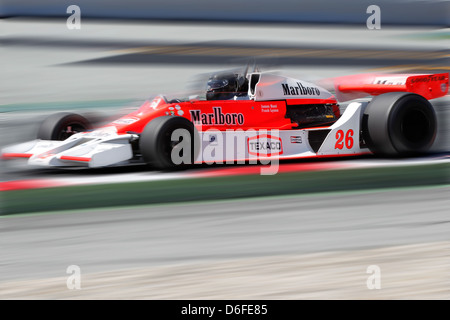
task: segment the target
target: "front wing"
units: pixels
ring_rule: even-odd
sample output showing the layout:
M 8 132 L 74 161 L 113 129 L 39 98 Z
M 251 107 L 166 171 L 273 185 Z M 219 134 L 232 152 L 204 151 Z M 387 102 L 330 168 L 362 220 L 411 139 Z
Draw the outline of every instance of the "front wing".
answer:
M 133 156 L 130 140 L 134 138 L 133 135 L 120 135 L 108 133 L 101 129 L 96 131 L 76 134 L 63 141 L 35 140 L 7 147 L 2 150 L 2 158 L 28 158 L 28 165 L 39 166 L 52 166 L 61 167 L 68 166 L 91 167 L 103 167 L 120 163 L 124 161 L 130 160 Z

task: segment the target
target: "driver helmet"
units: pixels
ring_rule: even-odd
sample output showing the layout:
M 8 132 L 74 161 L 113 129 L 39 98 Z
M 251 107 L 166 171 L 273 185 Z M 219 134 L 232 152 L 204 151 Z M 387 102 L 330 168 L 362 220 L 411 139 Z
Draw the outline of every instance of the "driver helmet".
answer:
M 206 96 L 207 100 L 225 100 L 232 99 L 236 94 L 238 88 L 238 84 L 237 79 L 235 74 L 231 73 L 223 73 L 221 74 L 217 74 L 210 77 L 207 83 L 207 89 Z

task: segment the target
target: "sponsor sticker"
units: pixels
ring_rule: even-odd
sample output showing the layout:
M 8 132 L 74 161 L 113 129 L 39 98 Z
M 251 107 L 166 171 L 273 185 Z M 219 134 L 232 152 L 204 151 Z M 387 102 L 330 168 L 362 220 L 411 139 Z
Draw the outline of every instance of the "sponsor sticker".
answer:
M 261 112 L 270 113 L 272 113 L 279 112 L 278 105 L 274 104 L 271 104 L 267 105 L 261 105 Z
M 125 124 L 125 125 L 134 123 L 141 119 L 137 118 L 138 117 L 130 117 L 128 118 L 122 118 L 118 119 L 113 122 L 115 124 Z
M 374 84 L 391 85 L 404 85 L 406 82 L 406 77 L 376 77 L 373 82 Z
M 296 143 L 301 144 L 302 142 L 302 137 L 300 136 L 290 136 L 290 142 L 292 143 Z
M 271 135 L 263 134 L 248 138 L 248 148 L 249 154 L 259 156 L 274 156 L 283 154 L 282 142 L 281 138 Z
M 294 85 L 290 85 L 286 83 L 281 84 L 284 96 L 285 95 L 292 95 L 296 96 L 301 95 L 305 96 L 305 95 L 309 96 L 313 96 L 315 95 L 320 96 L 320 91 L 317 87 L 311 86 L 305 86 L 300 82 L 296 82 L 296 84 Z
M 414 84 L 412 83 L 425 82 L 423 83 L 434 82 L 443 81 L 445 80 L 445 76 L 443 75 L 427 75 L 425 76 L 419 76 L 411 77 L 411 83 Z
M 169 107 L 165 114 L 168 115 L 172 115 L 172 116 L 176 115 L 181 116 L 185 113 L 184 112 L 179 105 L 174 106 L 176 107 Z
M 213 107 L 213 113 L 202 113 L 201 110 L 190 110 L 191 120 L 194 124 L 211 125 L 243 125 L 245 120 L 243 113 L 223 113 L 221 107 Z

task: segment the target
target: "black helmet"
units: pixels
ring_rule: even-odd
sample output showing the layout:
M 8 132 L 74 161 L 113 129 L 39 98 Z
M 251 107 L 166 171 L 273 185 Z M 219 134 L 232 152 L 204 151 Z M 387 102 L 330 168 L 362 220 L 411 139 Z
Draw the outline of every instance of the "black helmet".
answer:
M 237 79 L 235 74 L 229 73 L 223 73 L 221 74 L 217 74 L 210 77 L 207 83 L 207 89 L 206 96 L 207 100 L 225 100 L 233 98 L 236 94 L 238 88 L 238 84 Z

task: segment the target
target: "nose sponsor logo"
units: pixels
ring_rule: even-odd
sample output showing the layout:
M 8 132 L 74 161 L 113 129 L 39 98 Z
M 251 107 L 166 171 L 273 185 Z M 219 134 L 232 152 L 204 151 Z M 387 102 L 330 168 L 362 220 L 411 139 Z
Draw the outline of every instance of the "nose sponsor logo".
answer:
M 138 117 L 125 117 L 118 119 L 112 122 L 115 124 L 124 125 L 129 125 L 134 123 L 140 120 Z
M 282 142 L 281 138 L 271 135 L 263 134 L 252 137 L 248 138 L 248 150 L 250 155 L 263 156 L 274 156 L 283 154 Z

